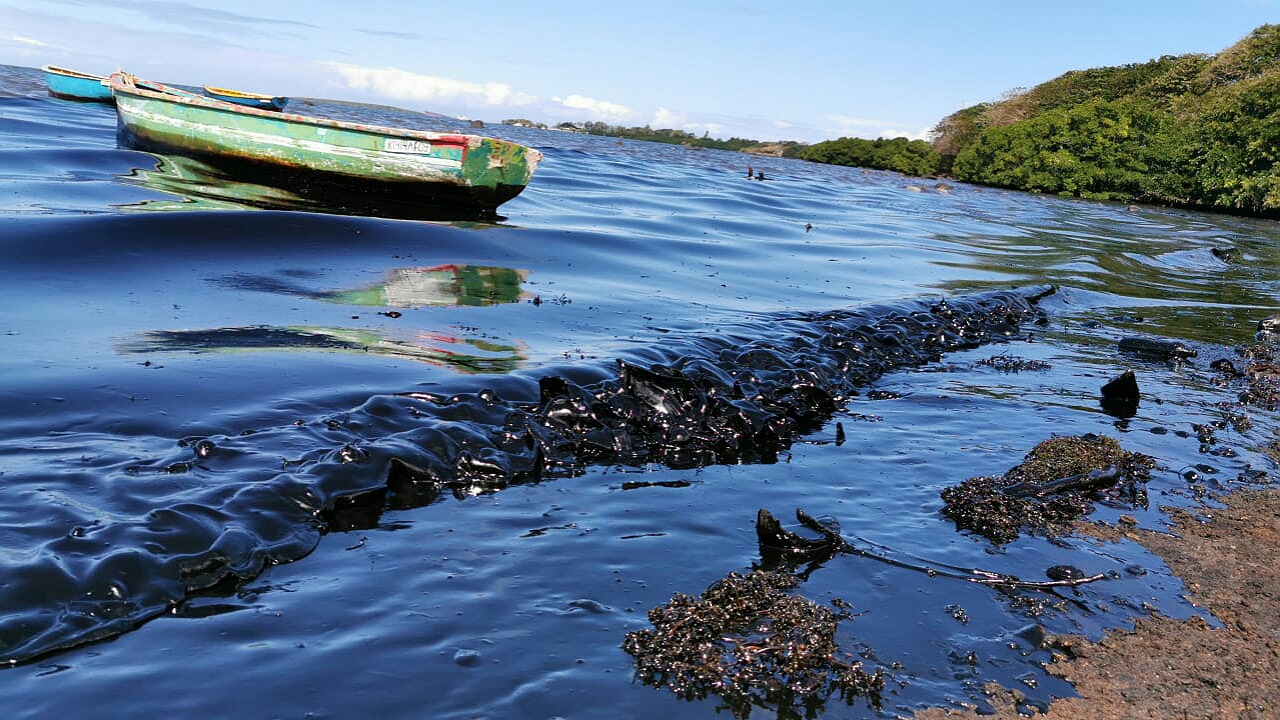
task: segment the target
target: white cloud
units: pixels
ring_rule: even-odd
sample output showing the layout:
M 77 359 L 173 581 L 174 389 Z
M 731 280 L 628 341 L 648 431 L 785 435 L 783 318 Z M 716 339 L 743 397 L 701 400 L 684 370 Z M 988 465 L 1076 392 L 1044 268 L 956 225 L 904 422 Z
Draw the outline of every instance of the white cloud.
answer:
M 400 100 L 443 102 L 453 101 L 493 106 L 518 106 L 529 105 L 537 100 L 534 96 L 516 91 L 508 84 L 495 82 L 477 83 L 415 73 L 397 68 L 372 68 L 333 62 L 324 63 L 339 74 L 350 89 L 368 90 L 393 99 Z
M 13 34 L 15 35 L 9 35 L 6 39 L 11 42 L 36 47 L 50 47 L 50 45 L 46 43 L 36 39 L 24 36 Z
M 824 130 L 834 135 L 861 137 L 871 139 L 882 137 L 886 138 L 905 137 L 909 139 L 927 139 L 931 128 L 925 128 L 917 130 L 902 130 L 897 122 L 871 118 L 833 115 L 824 117 L 826 123 Z
M 911 140 L 929 140 L 932 131 L 932 127 L 928 127 L 911 131 L 913 130 L 900 130 L 886 129 L 884 137 L 892 138 L 901 137 L 905 137 Z
M 607 119 L 617 121 L 625 119 L 633 113 L 632 109 L 627 106 L 603 100 L 594 99 L 576 94 L 572 94 L 564 98 L 555 97 L 551 100 L 567 108 L 578 110 L 584 110 L 592 114 L 593 119 L 603 120 Z
M 832 115 L 825 117 L 828 121 L 836 125 L 852 127 L 880 127 L 893 124 L 892 122 L 879 119 L 861 117 L 857 116 Z
M 652 127 L 677 129 L 682 127 L 687 121 L 687 116 L 683 113 L 678 113 L 670 110 L 664 107 L 659 107 L 654 116 L 652 123 Z
M 723 132 L 726 126 L 717 122 L 700 122 L 691 120 L 686 113 L 673 111 L 664 107 L 659 107 L 650 123 L 652 127 L 663 129 L 674 129 L 692 133 L 706 132 L 714 135 L 718 135 Z

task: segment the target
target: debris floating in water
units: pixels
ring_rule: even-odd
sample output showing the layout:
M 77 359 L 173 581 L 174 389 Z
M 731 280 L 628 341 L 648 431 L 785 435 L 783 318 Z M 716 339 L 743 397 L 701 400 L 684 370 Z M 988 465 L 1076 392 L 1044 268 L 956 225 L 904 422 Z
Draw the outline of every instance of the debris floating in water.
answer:
M 1078 569 L 1075 574 L 1061 572 L 1055 568 L 1066 568 L 1070 566 L 1056 566 L 1049 569 L 1051 581 L 1029 581 L 1010 574 L 974 568 L 968 568 L 915 556 L 854 536 L 855 542 L 850 541 L 840 534 L 838 522 L 832 518 L 816 519 L 797 507 L 796 516 L 801 525 L 818 534 L 820 538 L 810 538 L 785 528 L 764 508 L 758 510 L 756 528 L 763 565 L 766 569 L 793 568 L 801 563 L 811 563 L 799 576 L 806 578 L 814 570 L 841 553 L 853 555 L 924 573 L 931 577 L 943 577 L 1007 589 L 1046 590 L 1095 582 L 1107 578 L 1105 574 L 1086 575 Z

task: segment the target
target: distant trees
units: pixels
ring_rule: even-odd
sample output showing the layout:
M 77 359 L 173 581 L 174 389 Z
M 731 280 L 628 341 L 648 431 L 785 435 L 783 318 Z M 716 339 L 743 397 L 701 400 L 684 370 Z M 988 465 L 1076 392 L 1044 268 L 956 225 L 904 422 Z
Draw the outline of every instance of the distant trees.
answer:
M 1217 54 L 1166 55 L 1143 63 L 1072 71 L 1029 89 L 1014 88 L 998 100 L 963 108 L 942 119 L 933 130 L 931 140 L 840 138 L 808 146 L 795 142 L 766 144 L 740 138 L 720 140 L 679 130 L 612 126 L 599 122 L 584 123 L 586 133 L 793 157 L 810 161 L 887 170 L 919 176 L 949 174 L 958 180 L 1030 191 L 1099 199 L 1132 200 L 1280 217 L 1280 25 L 1262 25 L 1234 45 Z
M 1000 100 L 963 109 L 943 119 L 933 130 L 933 148 L 939 152 L 941 168 L 960 180 L 1025 190 L 1094 198 L 1127 199 L 1267 215 L 1280 214 L 1280 25 L 1263 25 L 1218 55 L 1165 56 L 1145 63 L 1072 72 Z
M 962 149 L 976 142 L 982 130 L 989 124 L 984 116 L 991 105 L 984 103 L 955 112 L 943 119 L 933 130 L 933 147 L 939 154 L 939 172 L 943 174 L 951 174 L 954 160 Z
M 759 141 L 734 137 L 727 140 L 712 138 L 705 132 L 701 137 L 679 129 L 654 129 L 647 125 L 640 127 L 613 126 L 599 121 L 590 121 L 582 125 L 583 130 L 589 134 L 639 140 L 737 151 L 759 145 Z
M 930 143 L 920 140 L 910 140 L 904 137 L 870 140 L 859 138 L 843 137 L 836 140 L 820 142 L 803 149 L 799 154 L 800 159 L 823 163 L 889 170 L 912 175 L 931 175 L 939 172 L 940 155 Z

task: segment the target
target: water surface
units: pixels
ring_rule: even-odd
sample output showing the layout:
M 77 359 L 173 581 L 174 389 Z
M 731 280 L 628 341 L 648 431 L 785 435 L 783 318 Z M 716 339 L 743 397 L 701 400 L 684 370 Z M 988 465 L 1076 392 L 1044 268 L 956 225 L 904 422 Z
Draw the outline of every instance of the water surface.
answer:
M 820 603 L 843 597 L 859 615 L 841 624 L 841 641 L 891 676 L 883 710 L 831 702 L 823 717 L 884 717 L 927 705 L 977 699 L 988 680 L 1016 686 L 1037 703 L 1071 689 L 1041 672 L 1026 626 L 1093 636 L 1154 610 L 1179 618 L 1200 612 L 1181 599 L 1182 581 L 1135 543 L 1026 535 L 1003 547 L 959 531 L 941 513 L 940 490 L 973 476 L 1002 473 L 1052 434 L 1105 433 L 1158 460 L 1145 507 L 1098 507 L 1097 520 L 1129 514 L 1144 528 L 1165 528 L 1161 504 L 1213 508 L 1203 490 L 1231 489 L 1277 469 L 1257 448 L 1273 438 L 1276 414 L 1252 409 L 1249 429 L 1227 423 L 1203 449 L 1191 425 L 1221 421 L 1231 395 L 1208 369 L 1280 307 L 1280 233 L 1273 222 L 1035 196 L 795 161 L 502 126 L 484 128 L 547 154 L 532 183 L 493 223 L 406 221 L 330 214 L 279 191 L 208 178 L 197 162 L 117 149 L 112 109 L 48 98 L 36 69 L 0 67 L 0 474 L 0 656 L 20 661 L 0 674 L 11 717 L 213 714 L 252 717 L 721 717 L 715 699 L 687 702 L 636 681 L 621 639 L 654 607 L 760 561 L 753 522 L 760 507 L 789 520 L 795 507 L 837 519 L 843 531 L 907 557 L 1040 579 L 1048 565 L 1069 564 L 1115 577 L 1054 596 L 999 591 L 866 558 L 842 555 L 814 571 L 798 591 Z M 939 361 L 875 374 L 774 458 L 686 464 L 654 458 L 582 463 L 532 480 L 380 505 L 344 524 L 331 522 L 333 498 L 385 485 L 391 458 L 416 458 L 441 443 L 456 457 L 468 434 L 501 427 L 491 408 L 537 402 L 540 382 L 555 376 L 585 388 L 617 380 L 619 360 L 645 367 L 748 344 L 790 347 L 812 317 L 1044 283 L 1059 289 L 1039 304 L 1047 321 L 1027 324 L 1016 339 L 948 353 Z M 466 130 L 465 124 L 420 113 L 308 101 L 307 110 L 425 129 Z M 1200 352 L 1184 365 L 1120 354 L 1115 341 L 1129 335 L 1180 339 Z M 1127 368 L 1137 372 L 1144 398 L 1132 418 L 1109 416 L 1098 403 L 1098 387 Z M 1003 372 L 979 361 L 1003 354 L 1047 362 L 1049 370 Z M 747 180 L 748 164 L 768 179 Z

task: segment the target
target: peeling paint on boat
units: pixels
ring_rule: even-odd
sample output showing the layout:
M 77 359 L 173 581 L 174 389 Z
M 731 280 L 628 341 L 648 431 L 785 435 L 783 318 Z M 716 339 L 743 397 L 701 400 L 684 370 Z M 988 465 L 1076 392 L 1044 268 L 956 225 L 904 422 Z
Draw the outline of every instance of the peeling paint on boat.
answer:
M 116 98 L 122 141 L 138 149 L 250 161 L 295 171 L 327 174 L 330 178 L 345 178 L 356 187 L 367 182 L 412 185 L 442 184 L 476 191 L 476 202 L 496 205 L 518 194 L 528 182 L 542 156 L 537 150 L 501 140 L 469 135 L 385 127 L 239 106 L 157 83 L 140 80 L 125 73 L 116 73 L 108 80 Z
M 259 156 L 278 159 L 282 163 L 318 170 L 342 173 L 365 167 L 382 177 L 401 176 L 407 179 L 426 180 L 467 184 L 462 175 L 462 151 L 450 147 L 445 157 L 391 153 L 338 144 L 325 138 L 326 132 L 322 127 L 314 139 L 230 127 L 180 118 L 154 111 L 150 105 L 126 97 L 120 99 L 138 129 L 149 135 L 178 134 L 192 139 L 205 138 L 197 147 L 212 152 L 219 148 L 236 149 L 246 155 L 252 150 Z

